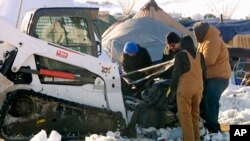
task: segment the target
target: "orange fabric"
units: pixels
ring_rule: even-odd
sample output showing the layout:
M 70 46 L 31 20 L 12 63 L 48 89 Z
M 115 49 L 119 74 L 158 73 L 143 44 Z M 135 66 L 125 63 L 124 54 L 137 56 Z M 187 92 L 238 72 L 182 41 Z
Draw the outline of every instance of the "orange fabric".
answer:
M 201 43 L 198 44 L 198 51 L 204 55 L 206 65 L 207 69 L 207 79 L 212 78 L 218 77 L 220 78 L 229 79 L 231 75 L 231 70 L 229 62 L 229 54 L 226 45 L 222 39 L 221 39 L 219 30 L 214 27 L 210 25 L 208 30 L 206 34 Z
M 200 54 L 197 52 L 195 59 L 186 51 L 188 56 L 190 64 L 190 70 L 182 75 L 181 76 L 179 80 L 177 91 L 177 104 L 179 115 L 179 119 L 181 127 L 183 131 L 183 140 L 186 141 L 199 141 L 200 139 L 199 121 L 200 109 L 200 105 L 203 88 L 203 79 L 201 63 L 200 58 Z
M 179 80 L 178 87 L 177 91 L 179 92 L 194 91 L 198 89 L 203 89 L 203 80 L 202 69 L 201 64 L 200 53 L 197 52 L 196 55 L 195 59 L 191 56 L 189 52 L 185 51 L 187 54 L 189 59 L 190 65 L 190 70 L 186 73 L 185 73 L 181 76 Z

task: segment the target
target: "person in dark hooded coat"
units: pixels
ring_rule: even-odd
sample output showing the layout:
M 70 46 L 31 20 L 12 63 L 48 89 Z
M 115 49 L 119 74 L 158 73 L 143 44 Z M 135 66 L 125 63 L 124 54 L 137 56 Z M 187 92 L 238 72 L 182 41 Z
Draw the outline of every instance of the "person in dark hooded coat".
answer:
M 205 66 L 205 62 L 204 58 L 202 54 L 196 51 L 192 38 L 189 36 L 185 36 L 181 42 L 181 51 L 176 54 L 175 57 L 174 69 L 172 78 L 171 89 L 176 92 L 177 102 L 177 106 L 179 117 L 180 125 L 182 129 L 183 133 L 183 137 L 184 141 L 200 141 L 199 119 L 200 115 L 200 105 L 203 89 L 204 80 L 206 75 L 205 70 L 206 70 Z
M 166 45 L 163 51 L 162 62 L 168 61 L 172 60 L 179 51 L 181 39 L 177 34 L 178 33 L 172 32 L 170 32 L 166 34 Z M 167 79 L 171 79 L 172 75 L 173 67 L 170 67 L 170 68 L 159 76 L 160 78 Z
M 163 51 L 162 63 L 163 62 L 172 60 L 177 53 L 178 53 L 180 46 L 181 38 L 174 32 L 170 32 L 166 34 L 166 45 Z

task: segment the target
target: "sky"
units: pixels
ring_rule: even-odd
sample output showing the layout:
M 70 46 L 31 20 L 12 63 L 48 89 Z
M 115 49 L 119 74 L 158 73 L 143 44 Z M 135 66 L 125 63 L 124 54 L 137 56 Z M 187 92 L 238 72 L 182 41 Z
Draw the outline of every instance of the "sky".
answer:
M 250 1 L 248 0 L 155 0 L 162 9 L 167 12 L 174 13 L 181 13 L 183 17 L 191 17 L 199 13 L 199 14 L 203 15 L 207 13 L 212 13 L 216 15 L 217 14 L 218 15 L 224 11 L 232 11 L 228 9 L 233 9 L 232 5 L 236 5 L 236 3 L 239 3 L 237 7 L 234 11 L 231 17 L 235 19 L 245 19 L 246 16 L 250 15 L 250 11 L 246 5 L 250 5 Z M 135 0 L 137 1 L 135 6 L 134 6 L 133 10 L 137 11 L 149 0 Z M 117 4 L 117 0 L 87 0 L 90 1 L 98 1 L 99 3 L 108 1 Z M 80 1 L 87 1 L 85 0 L 77 0 Z M 116 10 L 121 10 L 119 9 L 113 9 Z

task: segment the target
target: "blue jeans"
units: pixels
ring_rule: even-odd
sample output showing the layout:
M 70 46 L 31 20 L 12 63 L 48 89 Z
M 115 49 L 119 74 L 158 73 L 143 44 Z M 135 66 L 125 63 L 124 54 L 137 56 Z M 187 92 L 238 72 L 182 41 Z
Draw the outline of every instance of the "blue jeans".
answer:
M 200 105 L 201 109 L 201 117 L 206 121 L 205 126 L 209 130 L 212 132 L 216 133 L 216 132 L 220 131 L 220 125 L 218 122 L 219 107 L 219 103 L 221 95 L 223 92 L 227 87 L 229 83 L 229 80 L 220 78 L 210 78 L 212 79 L 207 79 L 205 83 L 205 88 L 203 93 L 203 97 Z

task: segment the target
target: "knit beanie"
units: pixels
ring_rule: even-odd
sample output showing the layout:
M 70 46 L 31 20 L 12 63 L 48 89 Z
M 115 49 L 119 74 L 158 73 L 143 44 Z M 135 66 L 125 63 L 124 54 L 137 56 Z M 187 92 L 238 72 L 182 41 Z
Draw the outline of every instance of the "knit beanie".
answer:
M 130 53 L 136 53 L 140 50 L 139 49 L 136 43 L 132 42 L 126 42 L 123 49 L 123 53 L 127 54 Z
M 209 26 L 210 25 L 206 22 L 198 22 L 193 25 L 193 30 L 195 35 L 198 42 L 201 42 L 205 36 L 208 30 Z
M 174 43 L 178 43 L 182 40 L 181 39 L 175 32 L 171 32 L 166 35 L 166 40 L 168 44 Z

